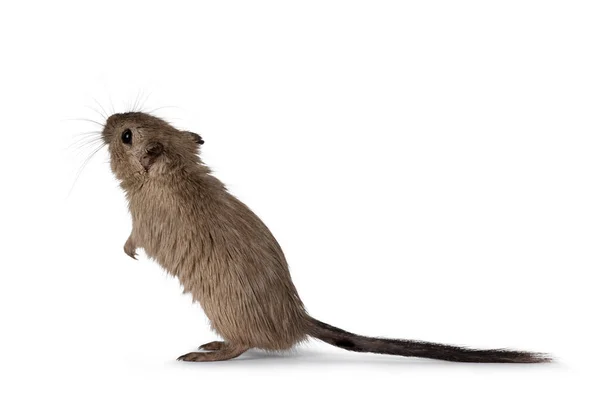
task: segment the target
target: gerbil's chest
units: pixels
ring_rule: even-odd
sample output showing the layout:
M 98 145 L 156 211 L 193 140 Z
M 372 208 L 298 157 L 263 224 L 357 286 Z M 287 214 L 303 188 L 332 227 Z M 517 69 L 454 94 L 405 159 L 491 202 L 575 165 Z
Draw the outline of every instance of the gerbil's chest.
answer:
M 172 262 L 182 257 L 182 248 L 187 248 L 192 240 L 197 230 L 197 222 L 190 204 L 186 204 L 176 193 L 162 189 L 150 188 L 133 195 L 129 198 L 129 206 L 132 217 L 133 230 L 138 246 L 142 247 L 150 257 L 154 258 L 166 267 Z

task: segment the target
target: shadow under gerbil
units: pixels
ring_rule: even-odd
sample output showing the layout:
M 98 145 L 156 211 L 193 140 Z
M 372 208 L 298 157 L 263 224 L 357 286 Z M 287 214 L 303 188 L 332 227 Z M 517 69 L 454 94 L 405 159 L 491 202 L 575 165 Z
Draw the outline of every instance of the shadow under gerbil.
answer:
M 404 357 L 374 354 L 314 351 L 307 349 L 297 349 L 286 352 L 273 352 L 251 349 L 235 359 L 221 362 L 202 362 L 198 363 L 186 362 L 177 362 L 177 364 L 183 364 L 187 366 L 201 365 L 205 367 L 231 367 L 236 368 L 243 367 L 254 368 L 259 367 L 313 366 L 376 368 L 413 368 L 450 368 L 454 369 L 461 368 L 469 369 L 474 367 L 486 369 L 504 370 L 550 368 L 557 368 L 559 363 L 545 364 L 510 364 L 488 363 L 460 363 L 429 359 Z

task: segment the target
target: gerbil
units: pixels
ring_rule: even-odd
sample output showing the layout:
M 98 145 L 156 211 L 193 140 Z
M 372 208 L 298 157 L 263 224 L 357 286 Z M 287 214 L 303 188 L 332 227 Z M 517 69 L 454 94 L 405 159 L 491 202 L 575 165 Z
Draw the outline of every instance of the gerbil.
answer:
M 292 281 L 282 249 L 263 222 L 245 205 L 229 193 L 225 187 L 200 160 L 198 152 L 203 139 L 197 134 L 178 130 L 159 118 L 138 111 L 111 115 L 104 125 L 102 137 L 109 150 L 111 167 L 126 195 L 132 219 L 132 231 L 124 246 L 125 252 L 135 259 L 137 248 L 141 248 L 171 274 L 178 278 L 184 289 L 202 306 L 213 328 L 225 341 L 204 344 L 200 349 L 205 351 L 184 354 L 178 360 L 191 361 L 219 361 L 237 357 L 249 349 L 286 350 L 311 336 L 346 350 L 465 362 L 492 363 L 535 363 L 551 361 L 546 354 L 499 349 L 479 350 L 419 341 L 375 338 L 356 335 L 316 320 L 308 315 Z

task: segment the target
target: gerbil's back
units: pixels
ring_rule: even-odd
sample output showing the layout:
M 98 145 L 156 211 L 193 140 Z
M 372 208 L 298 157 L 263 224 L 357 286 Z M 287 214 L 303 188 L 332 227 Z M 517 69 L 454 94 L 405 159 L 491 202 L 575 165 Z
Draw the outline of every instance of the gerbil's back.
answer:
M 275 350 L 288 348 L 306 337 L 306 313 L 291 279 L 284 254 L 270 231 L 250 209 L 226 191 L 221 182 L 209 174 L 199 172 L 180 177 L 149 181 L 137 192 L 129 196 L 135 231 L 139 232 L 140 243 L 150 257 L 155 259 L 172 274 L 178 277 L 184 287 L 202 306 L 216 331 L 226 339 L 254 347 Z

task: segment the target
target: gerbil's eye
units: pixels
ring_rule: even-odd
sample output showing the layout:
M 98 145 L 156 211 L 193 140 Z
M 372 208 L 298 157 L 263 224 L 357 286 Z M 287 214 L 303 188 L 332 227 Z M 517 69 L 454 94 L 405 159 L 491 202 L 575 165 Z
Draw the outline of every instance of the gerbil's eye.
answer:
M 126 129 L 126 130 L 122 132 L 121 138 L 123 142 L 123 143 L 128 144 L 130 145 L 132 142 L 132 133 L 130 129 Z

